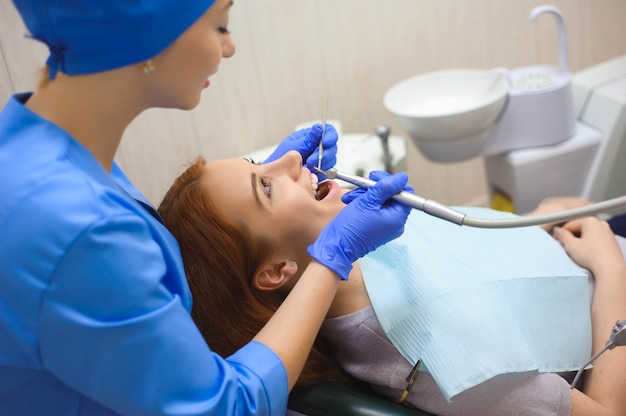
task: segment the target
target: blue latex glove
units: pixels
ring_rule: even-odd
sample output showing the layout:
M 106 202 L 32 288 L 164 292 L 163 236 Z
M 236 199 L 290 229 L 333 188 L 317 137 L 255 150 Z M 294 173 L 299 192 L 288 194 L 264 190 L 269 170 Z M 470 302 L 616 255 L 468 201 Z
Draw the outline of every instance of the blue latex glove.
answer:
M 323 129 L 321 124 L 317 123 L 311 127 L 299 130 L 291 134 L 280 143 L 274 151 L 263 163 L 269 163 L 281 157 L 290 150 L 296 150 L 302 155 L 303 165 L 311 170 L 318 165 L 319 151 L 319 142 L 322 136 Z M 336 129 L 330 124 L 326 124 L 326 129 L 323 141 L 323 149 L 322 169 L 325 170 L 332 168 L 336 162 L 337 146 L 338 135 Z
M 343 280 L 347 280 L 354 261 L 389 241 L 401 235 L 411 208 L 389 198 L 402 190 L 413 192 L 412 188 L 406 186 L 409 177 L 404 173 L 391 175 L 378 171 L 370 174 L 370 179 L 379 180 L 377 184 L 365 190 L 354 191 L 349 199 L 349 204 L 326 226 L 317 239 L 307 250 L 308 254 L 320 263 L 331 269 Z

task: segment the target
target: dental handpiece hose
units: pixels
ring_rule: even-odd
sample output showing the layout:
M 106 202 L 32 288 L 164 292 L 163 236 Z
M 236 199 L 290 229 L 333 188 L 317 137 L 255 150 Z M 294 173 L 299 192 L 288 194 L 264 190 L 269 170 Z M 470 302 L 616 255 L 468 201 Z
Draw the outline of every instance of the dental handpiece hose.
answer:
M 393 196 L 394 199 L 411 207 L 441 219 L 460 225 L 464 225 L 477 228 L 515 228 L 545 224 L 560 223 L 587 216 L 591 216 L 626 207 L 626 196 L 616 198 L 572 209 L 541 215 L 529 216 L 507 219 L 486 219 L 469 217 L 464 213 L 440 203 L 408 192 L 403 191 Z M 341 172 L 331 167 L 328 171 L 316 170 L 326 175 L 330 179 L 339 179 L 363 188 L 373 186 L 376 182 L 362 177 Z

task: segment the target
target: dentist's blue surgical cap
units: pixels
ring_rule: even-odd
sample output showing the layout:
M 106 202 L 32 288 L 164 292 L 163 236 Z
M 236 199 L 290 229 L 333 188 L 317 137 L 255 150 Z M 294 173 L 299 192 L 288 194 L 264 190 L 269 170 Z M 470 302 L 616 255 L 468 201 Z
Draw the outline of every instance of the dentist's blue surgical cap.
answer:
M 31 37 L 46 44 L 51 52 L 46 63 L 50 69 L 50 79 L 54 78 L 58 70 L 69 75 L 87 74 L 114 69 L 148 60 L 162 52 L 211 7 L 215 0 L 12 0 L 22 17 Z

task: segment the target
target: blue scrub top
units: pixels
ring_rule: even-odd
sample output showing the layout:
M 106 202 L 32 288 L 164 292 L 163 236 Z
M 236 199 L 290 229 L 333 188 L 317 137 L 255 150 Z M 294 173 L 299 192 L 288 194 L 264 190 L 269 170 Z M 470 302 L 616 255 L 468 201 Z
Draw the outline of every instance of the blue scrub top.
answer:
M 285 414 L 288 391 L 286 371 L 280 359 L 266 346 L 253 341 L 226 360 L 211 352 L 190 317 L 191 299 L 178 246 L 173 236 L 133 198 L 149 203 L 115 165 L 111 176 L 100 166 L 91 153 L 62 129 L 31 112 L 23 106 L 30 94 L 18 94 L 10 99 L 0 116 L 0 415 L 127 415 Z

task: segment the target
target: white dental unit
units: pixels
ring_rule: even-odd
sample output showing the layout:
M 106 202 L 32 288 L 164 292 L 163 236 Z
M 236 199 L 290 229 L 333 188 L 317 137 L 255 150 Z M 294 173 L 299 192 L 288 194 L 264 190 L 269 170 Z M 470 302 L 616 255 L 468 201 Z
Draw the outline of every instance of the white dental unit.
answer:
M 626 55 L 573 74 L 572 83 L 574 110 L 576 118 L 573 134 L 558 144 L 510 151 L 486 157 L 485 161 L 488 181 L 492 191 L 507 195 L 516 211 L 522 213 L 532 210 L 542 199 L 552 196 L 576 195 L 595 201 L 601 201 L 626 194 Z
M 429 159 L 440 162 L 456 162 L 479 156 L 484 156 L 488 185 L 492 195 L 493 207 L 523 213 L 530 211 L 544 198 L 552 196 L 580 196 L 597 202 L 626 194 L 626 55 L 573 74 L 569 72 L 565 26 L 560 11 L 550 6 L 538 6 L 531 11 L 530 18 L 534 20 L 543 13 L 551 13 L 556 17 L 559 29 L 559 66 L 555 67 L 539 65 L 508 70 L 501 68 L 489 70 L 446 70 L 424 74 L 402 81 L 391 88 L 384 97 L 384 104 L 420 150 Z

